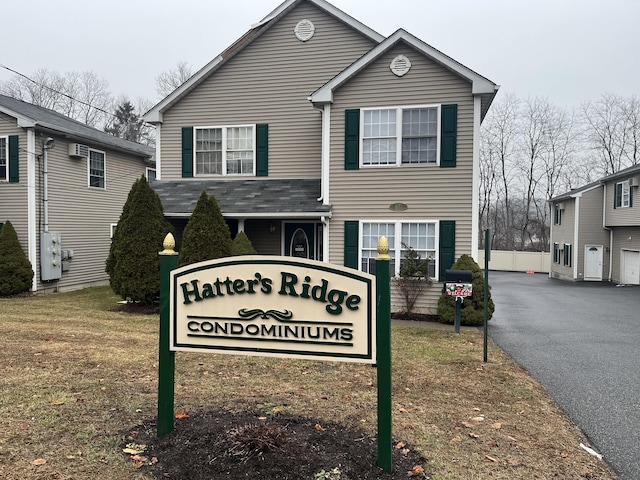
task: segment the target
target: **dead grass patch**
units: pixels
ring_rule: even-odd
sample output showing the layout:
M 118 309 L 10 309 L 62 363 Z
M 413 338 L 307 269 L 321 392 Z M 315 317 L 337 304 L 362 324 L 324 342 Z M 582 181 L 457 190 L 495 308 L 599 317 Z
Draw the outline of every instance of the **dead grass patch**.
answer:
M 146 479 L 152 469 L 122 453 L 123 446 L 141 433 L 130 433 L 138 425 L 150 425 L 155 421 L 157 373 L 157 316 L 109 311 L 118 300 L 108 288 L 95 288 L 71 293 L 0 299 L 0 392 L 0 478 L 15 480 L 58 479 Z M 410 328 L 393 328 L 393 441 L 405 443 L 424 457 L 422 479 L 517 479 L 548 478 L 616 480 L 613 470 L 578 446 L 587 441 L 548 397 L 545 391 L 507 356 L 491 343 L 488 363 L 483 363 L 481 334 L 469 330 L 457 335 L 448 331 Z M 176 407 L 201 420 L 212 410 L 242 417 L 246 414 L 303 419 L 318 425 L 343 425 L 345 430 L 376 436 L 376 372 L 374 367 L 354 364 L 205 354 L 177 353 Z M 376 478 L 365 472 L 348 478 Z M 283 448 L 289 456 L 296 454 L 287 443 Z M 397 473 L 392 478 L 407 478 L 407 471 Z M 243 427 L 247 422 L 231 426 L 226 431 Z M 31 464 L 36 460 L 46 460 L 42 465 Z M 326 465 L 326 472 L 340 465 Z

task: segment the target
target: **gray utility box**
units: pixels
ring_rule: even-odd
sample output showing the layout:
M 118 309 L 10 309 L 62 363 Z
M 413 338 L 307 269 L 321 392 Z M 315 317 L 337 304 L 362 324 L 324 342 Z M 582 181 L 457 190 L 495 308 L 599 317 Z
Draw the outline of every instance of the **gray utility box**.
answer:
M 60 233 L 47 232 L 41 234 L 40 255 L 40 275 L 42 281 L 47 281 L 60 279 L 62 274 L 62 260 L 61 237 Z

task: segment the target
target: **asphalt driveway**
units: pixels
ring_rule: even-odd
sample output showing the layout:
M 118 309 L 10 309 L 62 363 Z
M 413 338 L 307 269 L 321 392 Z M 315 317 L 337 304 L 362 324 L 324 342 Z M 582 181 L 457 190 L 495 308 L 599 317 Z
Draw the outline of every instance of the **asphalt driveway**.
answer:
M 640 480 L 640 287 L 617 287 L 613 285 L 592 282 L 570 283 L 552 279 L 546 275 L 503 272 L 488 272 L 496 309 L 488 329 L 491 338 L 542 383 L 558 404 L 583 431 L 596 449 L 624 480 Z

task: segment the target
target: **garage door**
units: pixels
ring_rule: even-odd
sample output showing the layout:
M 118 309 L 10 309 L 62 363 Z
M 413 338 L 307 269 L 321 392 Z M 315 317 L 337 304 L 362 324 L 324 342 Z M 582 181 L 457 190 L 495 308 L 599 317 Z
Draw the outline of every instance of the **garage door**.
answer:
M 626 284 L 640 284 L 640 252 L 637 251 L 621 250 L 621 283 Z

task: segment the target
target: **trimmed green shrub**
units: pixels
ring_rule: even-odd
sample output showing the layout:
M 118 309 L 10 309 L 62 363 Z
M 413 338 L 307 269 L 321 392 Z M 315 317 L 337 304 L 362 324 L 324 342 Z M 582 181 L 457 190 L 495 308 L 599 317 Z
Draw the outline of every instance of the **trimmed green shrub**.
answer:
M 159 252 L 162 248 L 162 244 L 167 233 L 174 233 L 174 228 L 164 217 L 162 204 L 156 192 L 152 189 L 144 176 L 135 181 L 130 191 L 115 231 L 105 269 L 110 277 L 110 285 L 116 294 L 120 295 L 123 299 L 149 305 L 154 303 L 158 298 L 160 289 L 159 272 Z
M 252 255 L 257 253 L 248 237 L 244 231 L 239 231 L 232 243 L 231 254 L 233 256 Z
M 472 297 L 465 298 L 461 306 L 460 319 L 461 325 L 476 326 L 484 324 L 484 276 L 481 269 L 471 256 L 464 254 L 455 262 L 451 269 L 468 270 L 472 271 L 472 277 L 473 293 Z M 455 321 L 455 297 L 448 296 L 443 292 L 438 302 L 437 312 L 441 323 L 453 324 Z M 488 319 L 490 320 L 495 309 L 495 305 L 491 297 L 490 287 L 489 286 Z
M 0 230 L 0 296 L 9 296 L 29 291 L 31 287 L 34 273 L 30 262 L 26 256 L 20 245 L 17 234 L 11 222 L 7 220 Z
M 202 261 L 230 256 L 232 243 L 230 231 L 214 196 L 208 196 L 205 190 L 200 196 L 193 212 L 184 230 L 179 255 L 179 266 Z

